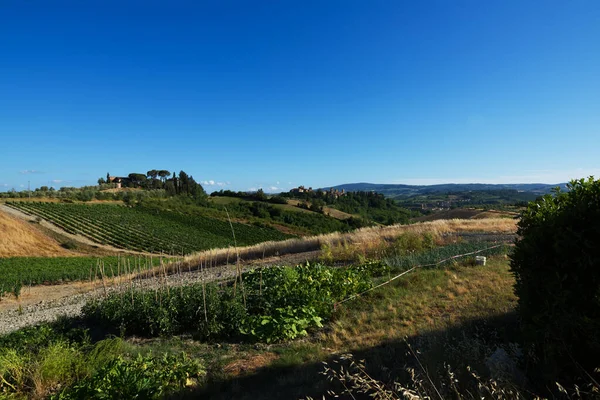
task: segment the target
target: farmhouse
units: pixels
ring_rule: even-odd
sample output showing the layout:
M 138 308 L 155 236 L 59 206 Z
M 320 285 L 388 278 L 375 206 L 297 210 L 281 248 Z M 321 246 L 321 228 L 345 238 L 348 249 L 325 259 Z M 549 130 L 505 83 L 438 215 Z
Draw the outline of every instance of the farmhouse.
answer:
M 123 177 L 109 176 L 108 179 L 108 183 L 114 183 L 116 184 L 116 188 L 118 189 L 122 188 L 122 184 L 125 183 L 129 183 L 131 180 L 127 177 Z

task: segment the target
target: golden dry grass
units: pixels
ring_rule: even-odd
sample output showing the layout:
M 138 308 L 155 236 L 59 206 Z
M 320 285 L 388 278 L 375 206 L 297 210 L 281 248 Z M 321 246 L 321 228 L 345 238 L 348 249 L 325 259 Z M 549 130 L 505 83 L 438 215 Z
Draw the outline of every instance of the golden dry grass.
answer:
M 409 232 L 420 234 L 428 232 L 437 237 L 447 234 L 459 232 L 478 232 L 508 234 L 516 232 L 516 220 L 504 218 L 490 218 L 488 219 L 466 220 L 439 220 L 409 225 L 397 225 L 369 227 L 346 233 L 333 233 L 307 237 L 290 239 L 283 241 L 270 241 L 247 247 L 214 249 L 193 254 L 184 258 L 183 263 L 186 268 L 209 264 L 213 265 L 228 262 L 235 262 L 238 252 L 240 258 L 245 261 L 260 258 L 317 251 L 327 246 L 351 245 L 355 251 L 368 253 L 382 245 L 395 239 L 401 234 Z
M 325 214 L 334 218 L 341 220 L 345 220 L 350 218 L 354 216 L 353 215 L 330 207 L 323 207 L 324 213 Z
M 31 256 L 36 256 L 51 257 L 75 255 L 75 254 L 61 247 L 58 242 L 46 236 L 28 223 L 6 214 L 0 211 L 0 257 Z
M 231 376 L 236 376 L 253 373 L 259 369 L 271 364 L 275 360 L 278 358 L 277 354 L 270 352 L 264 352 L 266 353 L 256 354 L 239 359 L 237 359 L 229 363 L 223 368 L 223 372 Z
M 481 266 L 474 267 L 462 266 L 446 269 L 420 270 L 374 292 L 369 296 L 355 300 L 352 304 L 341 308 L 329 331 L 323 331 L 319 335 L 326 345 L 338 352 L 343 352 L 376 346 L 386 340 L 398 340 L 432 331 L 444 330 L 464 322 L 480 318 L 487 318 L 508 313 L 515 309 L 517 299 L 513 291 L 514 277 L 509 270 L 508 260 L 502 256 L 495 256 L 485 267 Z

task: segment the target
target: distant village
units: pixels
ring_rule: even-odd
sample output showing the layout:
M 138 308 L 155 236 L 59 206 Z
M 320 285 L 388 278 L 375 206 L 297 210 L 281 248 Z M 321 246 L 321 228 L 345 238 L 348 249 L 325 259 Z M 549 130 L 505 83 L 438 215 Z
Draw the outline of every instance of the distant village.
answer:
M 338 197 L 346 195 L 346 193 L 344 189 L 340 190 L 332 188 L 328 189 L 330 190 L 324 190 L 318 189 L 317 191 L 323 192 L 331 196 L 338 198 Z M 307 193 L 311 194 L 316 192 L 312 189 L 312 187 L 306 188 L 304 186 L 300 186 L 298 187 L 290 190 L 290 193 L 294 194 Z

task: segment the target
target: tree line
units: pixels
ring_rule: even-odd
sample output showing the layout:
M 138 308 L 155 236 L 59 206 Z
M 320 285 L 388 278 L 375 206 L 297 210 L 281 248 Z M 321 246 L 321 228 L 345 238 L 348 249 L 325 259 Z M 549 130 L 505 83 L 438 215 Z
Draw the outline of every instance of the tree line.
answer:
M 185 195 L 198 199 L 207 197 L 202 185 L 195 181 L 193 177 L 181 170 L 177 175 L 175 171 L 171 173 L 167 170 L 158 170 L 154 169 L 146 172 L 146 174 L 140 173 L 130 173 L 125 177 L 112 177 L 108 172 L 105 180 L 102 176 L 98 181 L 99 185 L 111 183 L 118 179 L 123 187 L 138 188 L 149 190 L 165 190 L 168 196 Z

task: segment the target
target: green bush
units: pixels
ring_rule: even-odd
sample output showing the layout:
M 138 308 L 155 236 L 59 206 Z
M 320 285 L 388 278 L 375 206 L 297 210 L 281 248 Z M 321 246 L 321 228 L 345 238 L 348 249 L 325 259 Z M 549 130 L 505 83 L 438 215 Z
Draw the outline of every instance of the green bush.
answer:
M 249 336 L 258 341 L 269 343 L 282 340 L 290 340 L 302 336 L 306 336 L 308 333 L 307 329 L 314 327 L 322 327 L 321 318 L 313 307 L 306 307 L 296 308 L 289 306 L 274 309 L 269 315 L 252 315 L 247 317 L 243 322 L 241 330 L 242 333 Z
M 53 398 L 57 400 L 81 399 L 161 399 L 185 387 L 194 380 L 204 375 L 204 371 L 200 365 L 183 354 L 179 357 L 165 354 L 162 358 L 138 355 L 135 359 L 127 359 L 120 356 L 110 361 L 91 376 L 78 382 Z
M 511 268 L 516 278 L 515 291 L 519 298 L 518 309 L 523 325 L 524 339 L 533 351 L 547 378 L 553 377 L 558 374 L 581 373 L 577 363 L 586 368 L 597 367 L 600 354 L 600 181 L 590 178 L 572 181 L 568 186 L 568 192 L 561 192 L 558 188 L 553 195 L 547 195 L 530 204 L 522 213 L 518 228 L 519 239 L 511 257 Z

